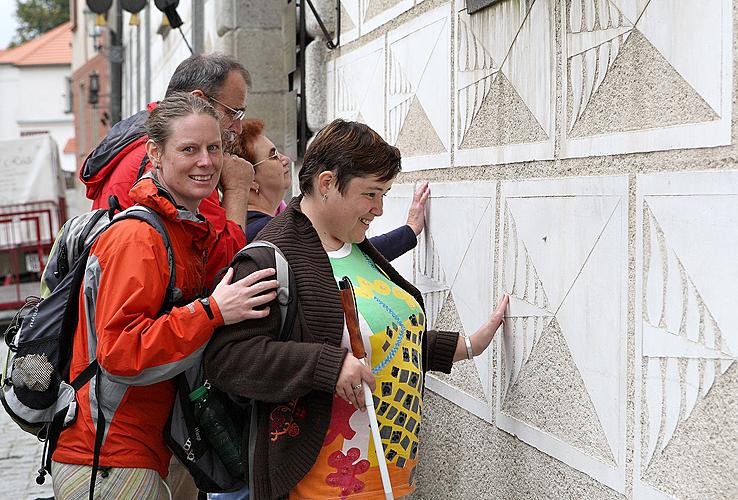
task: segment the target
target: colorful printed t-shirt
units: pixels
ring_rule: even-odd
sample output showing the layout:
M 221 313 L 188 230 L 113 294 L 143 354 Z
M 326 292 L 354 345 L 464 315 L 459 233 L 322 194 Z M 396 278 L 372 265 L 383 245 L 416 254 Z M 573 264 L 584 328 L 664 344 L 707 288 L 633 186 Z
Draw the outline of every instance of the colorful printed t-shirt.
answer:
M 328 253 L 335 278 L 349 277 L 354 286 L 363 340 L 376 382 L 374 400 L 382 442 L 395 497 L 406 495 L 415 490 L 414 479 L 417 460 L 422 401 L 421 396 L 423 382 L 421 348 L 421 341 L 425 326 L 425 317 L 420 306 L 412 296 L 389 280 L 357 246 L 348 244 L 337 251 Z M 318 458 L 312 468 L 290 494 L 290 499 L 343 499 L 360 500 L 385 498 L 367 414 L 358 410 L 334 394 L 331 422 Z M 348 332 L 344 326 L 343 345 L 350 351 Z

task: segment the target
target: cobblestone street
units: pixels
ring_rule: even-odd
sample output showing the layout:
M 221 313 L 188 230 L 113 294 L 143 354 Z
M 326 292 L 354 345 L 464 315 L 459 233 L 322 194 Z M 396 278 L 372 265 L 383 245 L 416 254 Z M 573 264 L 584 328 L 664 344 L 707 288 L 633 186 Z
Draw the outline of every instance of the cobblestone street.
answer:
M 36 473 L 40 465 L 43 446 L 36 438 L 22 431 L 10 418 L 3 408 L 0 412 L 0 467 L 1 473 L 0 500 L 29 500 L 39 498 L 48 498 L 53 496 L 50 476 L 46 476 L 46 483 L 40 486 L 35 483 Z M 3 366 L 5 362 L 7 350 L 4 340 L 0 340 L 0 353 Z

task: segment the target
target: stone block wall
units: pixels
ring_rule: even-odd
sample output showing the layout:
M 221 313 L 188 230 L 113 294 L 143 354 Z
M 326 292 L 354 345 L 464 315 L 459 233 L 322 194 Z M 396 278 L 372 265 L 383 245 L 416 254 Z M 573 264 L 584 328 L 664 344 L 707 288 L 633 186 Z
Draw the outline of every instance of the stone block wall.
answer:
M 190 0 L 180 2 L 178 12 L 184 22 L 182 30 L 190 45 L 204 53 L 221 52 L 236 57 L 249 71 L 253 80 L 247 96 L 247 116 L 265 120 L 266 132 L 280 151 L 296 158 L 296 122 L 295 117 L 296 96 L 288 90 L 288 74 L 294 70 L 295 36 L 294 26 L 295 8 L 294 2 L 243 0 Z M 147 99 L 158 100 L 162 98 L 172 74 L 180 62 L 191 54 L 178 30 L 159 29 L 164 15 L 152 3 L 142 11 L 140 26 L 127 26 L 130 16 L 124 13 L 124 70 L 123 115 L 128 116 L 143 108 Z
M 366 122 L 403 152 L 403 171 L 385 202 L 385 215 L 372 224 L 376 234 L 404 220 L 415 182 L 428 178 L 433 185 L 426 229 L 415 252 L 395 263 L 424 293 L 430 325 L 473 334 L 503 291 L 511 295 L 508 317 L 493 346 L 483 356 L 456 364 L 451 374 L 428 377 L 416 498 L 738 498 L 738 319 L 733 304 L 738 294 L 738 265 L 732 253 L 738 242 L 738 150 L 735 146 L 735 6 L 728 0 L 502 0 L 468 15 L 465 0 L 347 0 L 341 2 L 341 46 L 333 51 L 314 48 L 307 73 L 325 79 L 309 86 L 308 102 L 326 103 L 308 110 L 312 129 L 336 117 Z M 315 2 L 335 28 L 331 1 Z

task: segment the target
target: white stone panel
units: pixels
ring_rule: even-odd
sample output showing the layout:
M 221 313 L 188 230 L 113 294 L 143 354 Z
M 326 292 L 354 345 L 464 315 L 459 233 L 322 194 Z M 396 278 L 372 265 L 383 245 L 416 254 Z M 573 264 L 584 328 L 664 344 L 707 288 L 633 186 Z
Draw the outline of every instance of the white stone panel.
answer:
M 423 292 L 429 327 L 434 328 L 437 313 L 448 295 L 452 293 L 465 334 L 472 334 L 486 321 L 493 308 L 492 285 L 494 252 L 492 242 L 494 231 L 496 199 L 496 183 L 431 183 L 431 196 L 428 201 L 426 230 L 421 234 L 418 247 L 413 254 L 407 254 L 393 262 L 394 266 Z M 474 360 L 487 401 L 482 401 L 432 376 L 428 376 L 428 387 L 455 403 L 487 421 L 492 421 L 491 400 L 491 348 Z M 382 234 L 405 221 L 414 187 L 410 185 L 398 185 L 393 187 L 385 199 L 383 216 L 372 223 L 371 235 Z M 440 294 L 441 300 L 434 300 L 434 294 Z
M 533 2 L 515 0 L 496 3 L 471 16 L 467 14 L 464 2 L 460 2 L 455 36 L 456 62 L 455 76 L 457 92 L 455 130 L 456 143 L 455 159 L 456 165 L 478 165 L 552 159 L 554 152 L 554 130 L 555 70 L 553 20 L 553 6 L 550 0 L 540 0 Z M 499 70 L 511 83 L 515 91 L 547 136 L 539 142 L 521 142 L 466 149 L 459 148 L 470 123 L 490 89 L 490 75 L 496 75 Z M 466 53 L 477 53 L 475 64 L 468 64 Z M 481 53 L 487 54 L 488 61 L 478 58 Z M 473 87 L 475 90 L 470 98 L 469 91 Z
M 413 7 L 413 0 L 402 0 L 395 5 L 370 18 L 367 18 L 368 10 L 372 1 L 373 0 L 359 0 L 361 7 L 360 15 L 362 20 L 361 25 L 361 34 L 362 36 L 393 19 Z
M 571 83 L 568 78 L 563 78 L 564 96 L 573 93 L 573 109 L 567 113 L 566 127 L 562 129 L 562 145 L 561 152 L 563 157 L 579 157 L 683 148 L 704 147 L 730 144 L 732 103 L 733 43 L 732 1 L 723 0 L 609 0 L 610 9 L 603 8 L 600 1 L 600 30 L 590 30 L 579 1 L 573 1 L 567 10 L 567 0 L 561 0 L 562 18 L 562 32 L 567 34 L 562 53 L 562 63 L 571 75 Z M 718 117 L 712 120 L 636 130 L 572 137 L 570 132 L 604 77 L 622 51 L 622 45 L 633 28 L 637 29 L 711 108 Z M 598 61 L 599 71 L 583 70 L 583 53 Z M 622 25 L 614 25 L 620 12 L 623 16 Z M 586 0 L 585 6 L 592 6 L 596 0 Z M 582 87 L 582 77 L 590 87 Z
M 590 178 L 503 182 L 500 203 L 501 250 L 499 274 L 504 277 L 502 292 L 511 293 L 508 317 L 527 317 L 528 328 L 539 328 L 555 318 L 560 326 L 568 351 L 594 410 L 593 428 L 600 428 L 615 464 L 607 464 L 545 428 L 538 428 L 520 417 L 507 414 L 502 407 L 502 396 L 512 384 L 500 368 L 497 374 L 497 426 L 620 492 L 625 492 L 626 335 L 627 283 L 627 177 L 596 177 Z M 526 361 L 518 344 L 528 341 L 528 331 L 521 331 L 519 319 L 514 332 L 507 321 L 503 335 L 498 335 L 498 367 L 513 367 L 516 373 Z M 539 291 L 532 294 L 519 286 L 511 287 L 511 274 L 530 273 L 531 267 L 536 272 Z M 530 264 L 521 266 L 523 260 L 529 260 Z M 516 253 L 513 259 L 507 254 L 512 251 Z
M 390 61 L 388 70 L 389 88 L 387 99 L 388 121 L 388 129 L 385 138 L 391 144 L 395 145 L 404 127 L 410 107 L 415 99 L 419 102 L 426 114 L 432 128 L 428 133 L 435 133 L 443 146 L 443 152 L 430 154 L 408 154 L 403 151 L 403 168 L 407 171 L 434 168 L 441 168 L 450 166 L 451 119 L 450 114 L 450 68 L 451 12 L 450 5 L 446 4 L 414 19 L 391 31 L 387 35 Z
M 373 220 L 367 233 L 369 237 L 377 236 L 393 230 L 406 223 L 409 208 L 412 201 L 412 197 L 414 190 L 414 186 L 406 184 L 395 184 L 384 198 L 383 205 L 383 215 Z M 391 262 L 392 266 L 408 281 L 413 281 L 413 252 L 408 252 Z
M 384 114 L 385 62 L 384 39 L 380 38 L 355 50 L 335 59 L 328 67 L 328 98 L 329 108 L 328 115 L 329 119 L 339 118 L 366 123 L 379 134 L 384 136 Z
M 648 420 L 635 431 L 635 459 L 634 498 L 651 498 L 657 491 L 642 478 L 658 450 L 666 450 L 670 441 L 704 398 L 709 396 L 713 384 L 738 357 L 738 319 L 735 313 L 734 299 L 738 290 L 738 265 L 732 251 L 738 243 L 738 231 L 735 224 L 738 217 L 738 171 L 639 175 L 637 181 L 636 289 L 640 293 L 636 300 L 636 387 L 646 387 L 646 391 L 636 390 L 636 422 L 641 422 L 640 416 L 643 412 Z M 653 314 L 643 315 L 643 310 L 656 300 L 661 279 L 663 309 L 681 312 L 656 318 Z M 654 249 L 661 254 L 655 263 L 669 272 L 654 272 Z M 681 272 L 673 277 L 675 265 L 662 266 L 664 260 L 681 265 Z M 644 280 L 648 283 L 645 296 L 640 295 Z M 699 467 L 700 456 L 695 456 L 695 467 Z

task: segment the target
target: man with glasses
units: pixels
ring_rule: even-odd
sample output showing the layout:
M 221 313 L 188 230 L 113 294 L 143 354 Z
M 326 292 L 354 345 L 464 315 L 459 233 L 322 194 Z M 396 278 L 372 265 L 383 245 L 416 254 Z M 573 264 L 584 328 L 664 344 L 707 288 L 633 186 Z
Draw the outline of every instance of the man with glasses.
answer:
M 245 115 L 245 109 L 235 109 L 222 102 L 215 98 L 211 96 L 204 96 L 209 100 L 214 102 L 220 105 L 224 108 L 232 123 L 239 122 L 244 119 Z
M 116 195 L 122 210 L 132 205 L 128 192 L 137 179 L 151 167 L 145 152 L 146 136 L 143 127 L 150 111 L 157 105 L 153 101 L 146 109 L 116 124 L 93 152 L 86 159 L 80 171 L 80 177 L 87 188 L 87 197 L 93 200 L 93 208 L 108 208 L 109 195 Z M 166 93 L 167 97 L 175 92 L 188 92 L 211 102 L 221 116 L 220 125 L 227 139 L 233 140 L 242 132 L 241 120 L 245 114 L 247 93 L 251 80 L 247 71 L 239 62 L 228 56 L 220 54 L 195 54 L 180 63 L 171 78 Z M 215 228 L 218 236 L 209 254 L 206 280 L 211 283 L 218 270 L 228 265 L 233 255 L 246 244 L 244 232 L 249 192 L 254 170 L 249 162 L 230 153 L 225 153 L 219 187 L 222 199 L 217 190 L 201 202 L 199 210 Z

